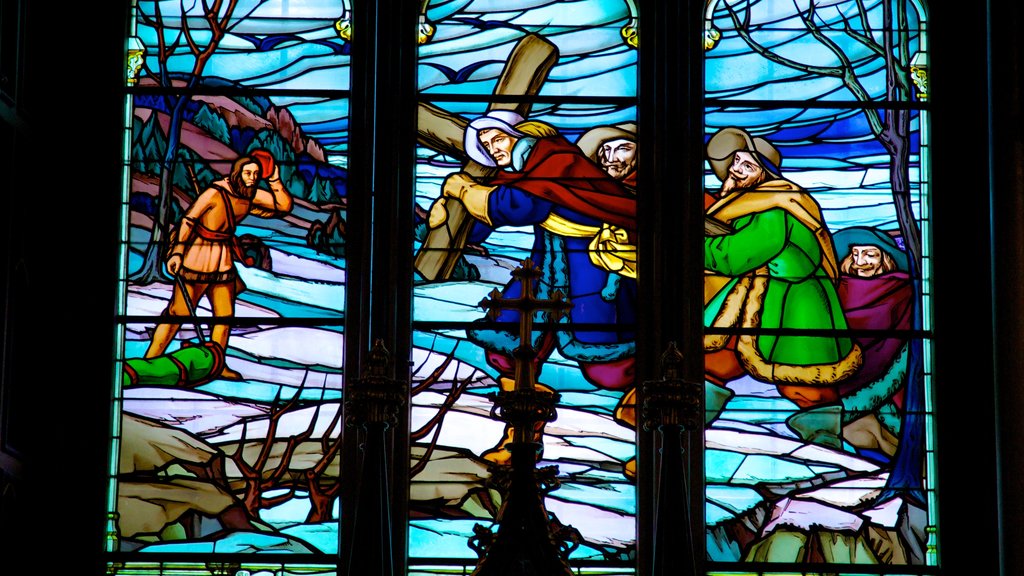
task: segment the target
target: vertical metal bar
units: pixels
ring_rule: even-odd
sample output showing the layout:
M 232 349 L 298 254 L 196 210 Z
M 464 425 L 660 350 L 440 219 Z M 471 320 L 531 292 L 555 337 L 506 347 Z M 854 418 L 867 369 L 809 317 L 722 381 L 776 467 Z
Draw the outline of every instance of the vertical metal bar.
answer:
M 702 319 L 703 262 L 701 252 L 703 237 L 702 171 L 703 161 L 703 2 L 662 2 L 647 0 L 640 2 L 640 63 L 639 164 L 640 294 L 640 333 L 637 382 L 656 378 L 659 355 L 671 341 L 678 342 L 685 358 L 684 378 L 695 380 L 703 378 Z M 640 431 L 638 467 L 639 473 L 639 573 L 650 574 L 655 494 L 653 463 L 657 448 L 653 434 Z M 683 475 L 689 481 L 688 500 L 692 519 L 689 532 L 703 535 L 703 434 L 697 431 L 684 434 L 683 444 L 687 452 Z M 680 525 L 677 534 L 666 536 L 681 543 L 687 530 Z M 703 548 L 694 551 L 698 564 L 703 558 Z
M 1024 552 L 1018 544 L 1020 531 L 1018 520 L 1024 512 L 1024 494 L 1020 489 L 1024 458 L 1019 448 L 1024 432 L 1024 388 L 1020 384 L 1020 376 L 1024 369 L 1024 357 L 1019 349 L 1024 333 L 1024 299 L 1021 287 L 1021 268 L 1024 258 L 1024 182 L 1020 174 L 1024 166 L 1024 131 L 1021 126 L 1022 91 L 1020 77 L 1024 63 L 1024 51 L 1017 35 L 1024 20 L 1020 3 L 990 0 L 988 44 L 990 183 L 993 305 L 996 415 L 997 425 L 997 464 L 1000 574 L 1018 574 L 1024 572 Z
M 413 2 L 380 3 L 375 0 L 353 1 L 352 89 L 351 96 L 348 242 L 345 364 L 346 384 L 357 376 L 373 341 L 382 340 L 394 356 L 394 377 L 408 382 L 411 347 L 411 305 L 412 277 L 411 256 L 413 221 L 413 172 L 415 156 L 415 66 L 418 5 Z M 396 573 L 404 573 L 406 561 L 408 442 L 408 405 L 382 445 L 391 468 L 390 486 L 393 565 Z M 342 478 L 353 478 L 360 461 L 357 442 L 347 441 L 342 451 Z M 342 513 L 342 554 L 367 553 L 352 549 L 353 519 Z M 352 510 L 356 494 L 352 485 L 342 487 L 343 510 Z

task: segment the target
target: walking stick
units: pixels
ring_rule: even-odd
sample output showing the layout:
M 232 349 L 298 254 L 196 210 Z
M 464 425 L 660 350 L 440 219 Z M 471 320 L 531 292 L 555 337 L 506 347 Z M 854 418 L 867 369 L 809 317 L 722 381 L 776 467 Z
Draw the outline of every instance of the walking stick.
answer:
M 206 345 L 207 341 L 199 323 L 195 308 L 190 298 L 189 293 L 186 288 L 184 281 L 180 275 L 176 273 L 175 278 L 182 293 L 182 296 L 193 322 L 194 327 L 200 341 L 204 345 Z

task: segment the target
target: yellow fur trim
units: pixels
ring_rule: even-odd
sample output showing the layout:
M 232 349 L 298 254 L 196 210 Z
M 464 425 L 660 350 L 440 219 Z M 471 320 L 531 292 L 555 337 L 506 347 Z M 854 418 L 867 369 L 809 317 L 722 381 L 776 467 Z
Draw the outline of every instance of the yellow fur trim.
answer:
M 851 350 L 845 357 L 834 363 L 811 365 L 797 365 L 768 362 L 757 349 L 754 336 L 745 335 L 738 338 L 737 351 L 742 364 L 749 374 L 759 380 L 774 384 L 790 384 L 826 386 L 835 384 L 848 378 L 857 372 L 864 361 L 859 346 L 853 344 Z
M 730 283 L 733 278 L 725 275 L 718 274 L 705 269 L 704 280 L 704 304 L 706 307 L 710 301 Z
M 808 365 L 796 365 L 770 362 L 760 352 L 757 345 L 757 337 L 753 335 L 740 335 L 737 344 L 737 352 L 740 360 L 747 372 L 756 379 L 775 384 L 830 385 L 841 381 L 851 376 L 859 369 L 863 362 L 860 348 L 855 343 L 846 356 L 835 363 Z M 760 327 L 764 299 L 770 279 L 766 276 L 755 276 L 747 296 L 742 323 L 743 328 Z
M 739 324 L 740 315 L 746 302 L 752 278 L 748 275 L 740 278 L 727 295 L 711 326 L 717 328 L 734 327 Z M 731 337 L 727 334 L 705 334 L 703 338 L 705 352 L 712 352 L 722 349 Z
M 748 374 L 759 380 L 773 384 L 832 385 L 850 377 L 862 366 L 863 358 L 860 348 L 854 343 L 846 356 L 835 363 L 808 365 L 798 365 L 770 362 L 760 352 L 757 345 L 757 336 L 746 334 L 739 336 L 737 343 L 737 355 Z M 764 299 L 769 282 L 766 269 L 762 268 L 755 272 L 741 277 L 728 295 L 713 323 L 712 327 L 741 327 L 747 329 L 760 327 Z M 704 335 L 704 352 L 720 351 L 731 335 Z

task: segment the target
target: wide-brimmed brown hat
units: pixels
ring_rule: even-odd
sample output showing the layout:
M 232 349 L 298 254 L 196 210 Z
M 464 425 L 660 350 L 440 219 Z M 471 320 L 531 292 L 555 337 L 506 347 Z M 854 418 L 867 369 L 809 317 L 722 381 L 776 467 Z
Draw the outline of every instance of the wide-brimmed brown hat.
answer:
M 637 136 L 637 125 L 634 123 L 620 123 L 622 124 L 600 126 L 590 129 L 580 137 L 576 144 L 585 155 L 595 161 L 599 161 L 597 154 L 601 146 L 609 140 L 624 139 L 636 142 Z
M 758 137 L 751 137 L 745 130 L 734 127 L 728 127 L 722 129 L 711 137 L 707 145 L 707 154 L 709 163 L 719 180 L 723 181 L 727 178 L 733 155 L 738 151 L 752 152 L 763 168 L 777 176 L 780 176 L 778 168 L 781 162 L 781 156 L 777 149 L 765 139 Z

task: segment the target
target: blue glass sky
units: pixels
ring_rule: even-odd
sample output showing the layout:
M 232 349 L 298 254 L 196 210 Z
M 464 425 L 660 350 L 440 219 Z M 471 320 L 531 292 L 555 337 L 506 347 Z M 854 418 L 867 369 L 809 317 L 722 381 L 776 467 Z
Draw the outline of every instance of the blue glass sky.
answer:
M 510 10 L 510 2 L 495 0 L 435 0 L 428 5 L 427 20 L 437 27 L 433 40 L 420 48 L 418 72 L 422 93 L 437 97 L 447 94 L 489 95 L 515 42 L 529 31 L 542 34 L 558 47 L 560 56 L 540 94 L 545 95 L 634 96 L 637 52 L 623 41 L 619 30 L 631 21 L 631 5 L 625 0 L 527 0 Z M 295 95 L 270 97 L 275 106 L 287 106 L 306 133 L 319 139 L 330 155 L 342 155 L 347 148 L 348 103 L 302 93 L 307 90 L 347 90 L 349 86 L 349 49 L 333 28 L 344 9 L 341 0 L 241 0 L 235 13 L 237 18 L 203 73 L 251 87 L 296 91 Z M 713 23 L 723 33 L 719 44 L 706 55 L 706 82 L 708 98 L 810 100 L 836 102 L 837 109 L 759 110 L 720 107 L 708 109 L 705 120 L 709 133 L 723 126 L 740 125 L 757 134 L 772 134 L 788 141 L 792 149 L 802 139 L 790 137 L 795 126 L 824 136 L 815 139 L 819 144 L 840 129 L 844 136 L 836 141 L 855 142 L 866 151 L 876 147 L 860 112 L 836 110 L 855 100 L 838 80 L 798 72 L 751 53 L 734 29 L 724 2 L 717 2 Z M 752 0 L 732 3 L 742 17 L 749 7 L 755 38 L 784 55 L 806 63 L 826 66 L 838 63 L 834 55 L 808 33 L 794 6 L 806 9 L 805 3 Z M 820 28 L 848 54 L 865 88 L 877 99 L 884 94 L 884 69 L 880 59 L 842 30 L 845 22 L 858 29 L 862 23 L 854 0 L 825 0 L 817 2 L 816 20 Z M 594 104 L 537 104 L 532 117 L 550 122 L 572 135 L 595 125 L 635 120 L 635 108 Z M 159 2 L 166 24 L 165 41 L 172 43 L 181 30 L 180 4 L 176 0 Z M 148 65 L 156 69 L 157 32 L 139 19 L 137 34 L 148 49 Z M 189 13 L 189 25 L 200 43 L 209 38 L 197 4 Z M 182 44 L 170 64 L 173 71 L 190 71 L 193 59 Z M 881 26 L 881 1 L 867 0 L 868 22 L 875 31 Z M 482 112 L 483 105 L 438 102 L 443 107 L 464 115 Z M 915 10 L 909 12 L 908 28 L 921 28 Z M 152 16 L 156 3 L 141 1 L 139 9 Z M 790 149 L 789 156 L 808 156 L 810 152 Z M 910 51 L 919 49 L 916 31 Z M 813 155 L 831 150 L 820 147 Z

